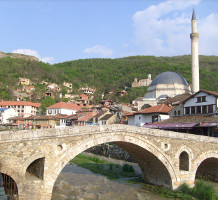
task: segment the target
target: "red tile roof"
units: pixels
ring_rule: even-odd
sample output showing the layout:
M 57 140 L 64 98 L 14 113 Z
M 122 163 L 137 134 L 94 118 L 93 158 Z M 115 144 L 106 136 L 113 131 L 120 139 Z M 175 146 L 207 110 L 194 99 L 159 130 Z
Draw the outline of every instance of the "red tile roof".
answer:
M 87 116 L 82 116 L 76 121 L 86 121 L 92 118 L 94 116 L 92 115 L 85 115 Z
M 132 116 L 136 114 L 144 114 L 159 113 L 166 114 L 172 109 L 174 108 L 172 107 L 170 107 L 164 104 L 158 104 L 158 105 L 147 108 L 144 109 L 139 111 L 127 114 L 124 116 Z
M 82 94 L 78 96 L 81 97 L 82 100 L 88 100 L 89 97 L 85 94 Z
M 27 101 L 2 101 L 1 103 L 0 101 L 0 106 L 27 106 L 40 107 L 41 105 L 41 103 L 34 103 Z
M 147 108 L 144 109 L 137 112 L 135 113 L 143 113 L 141 114 L 146 113 L 167 113 L 172 109 L 174 108 L 172 107 L 170 107 L 164 104 L 161 104 Z
M 79 110 L 82 108 L 76 104 L 72 103 L 71 103 L 60 102 L 53 105 L 46 108 L 49 109 L 62 108 L 74 110 Z

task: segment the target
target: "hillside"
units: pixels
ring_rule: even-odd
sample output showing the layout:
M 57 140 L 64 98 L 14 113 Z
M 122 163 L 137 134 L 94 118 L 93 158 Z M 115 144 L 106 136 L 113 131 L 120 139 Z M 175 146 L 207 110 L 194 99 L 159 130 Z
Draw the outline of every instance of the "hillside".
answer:
M 164 57 L 144 56 L 132 56 L 134 57 L 129 57 L 113 59 L 93 59 L 77 60 L 68 62 L 60 63 L 53 66 L 62 71 L 67 75 L 68 80 L 72 82 L 76 85 L 80 85 L 82 83 L 86 83 L 91 86 L 94 86 L 101 90 L 117 90 L 122 89 L 126 86 L 130 87 L 135 77 L 139 79 L 147 78 L 148 74 L 152 74 L 152 79 L 156 77 L 159 74 L 165 71 L 174 71 L 179 73 L 186 78 L 189 83 L 191 83 L 191 56 Z M 217 84 L 218 76 L 218 56 L 200 56 L 200 72 L 201 88 L 213 91 L 217 90 L 218 82 Z
M 75 92 L 81 87 L 87 84 L 89 87 L 93 87 L 97 89 L 96 96 L 101 94 L 103 92 L 107 92 L 112 90 L 117 91 L 125 88 L 125 86 L 130 87 L 135 77 L 139 79 L 147 78 L 148 73 L 152 75 L 152 79 L 162 72 L 167 71 L 174 71 L 179 73 L 186 78 L 189 83 L 191 83 L 191 56 L 187 55 L 186 56 L 166 57 L 142 56 L 136 56 L 113 59 L 91 59 L 77 60 L 51 65 L 43 63 L 33 59 L 27 59 L 23 57 L 16 58 L 12 56 L 0 58 L 0 99 L 9 100 L 12 98 L 11 94 L 12 90 L 16 90 L 19 77 L 29 78 L 36 86 L 38 88 L 38 92 L 46 90 L 45 88 L 41 83 L 43 80 L 51 83 L 54 82 L 61 85 L 64 81 L 73 83 L 73 92 Z M 200 88 L 212 91 L 217 91 L 218 85 L 218 56 L 200 56 Z M 125 97 L 127 102 L 139 96 L 143 96 L 146 89 L 146 87 L 142 88 L 131 88 L 129 91 L 129 97 Z

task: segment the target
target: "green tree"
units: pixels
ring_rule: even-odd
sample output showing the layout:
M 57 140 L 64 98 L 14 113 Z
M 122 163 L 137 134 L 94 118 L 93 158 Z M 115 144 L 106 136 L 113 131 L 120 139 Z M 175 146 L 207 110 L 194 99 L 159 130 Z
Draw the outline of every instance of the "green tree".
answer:
M 54 104 L 55 104 L 55 100 L 49 96 L 47 97 L 43 100 L 41 102 L 41 114 L 45 114 L 46 112 L 46 108 Z

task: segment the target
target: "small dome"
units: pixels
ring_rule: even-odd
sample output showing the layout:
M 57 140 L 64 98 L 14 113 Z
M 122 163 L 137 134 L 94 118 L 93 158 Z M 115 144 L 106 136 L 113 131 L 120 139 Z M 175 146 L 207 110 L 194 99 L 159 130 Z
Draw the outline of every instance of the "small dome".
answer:
M 186 85 L 188 86 L 189 85 L 184 77 L 183 77 L 178 73 L 174 72 L 170 72 L 171 71 L 167 72 L 164 72 L 160 74 L 156 77 L 154 79 L 150 85 L 151 86 L 159 84 L 171 84 L 176 83 Z

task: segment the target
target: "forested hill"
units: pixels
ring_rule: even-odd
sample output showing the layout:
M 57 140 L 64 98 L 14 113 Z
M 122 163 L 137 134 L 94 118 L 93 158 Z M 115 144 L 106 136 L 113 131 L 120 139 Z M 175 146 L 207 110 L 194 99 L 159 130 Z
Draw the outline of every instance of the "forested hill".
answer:
M 178 72 L 191 84 L 191 56 L 162 57 L 146 56 L 132 56 L 134 57 L 129 57 L 113 59 L 90 59 L 78 60 L 67 62 L 61 63 L 54 65 L 55 68 L 64 72 L 63 75 L 67 77 L 69 81 L 73 82 L 76 85 L 81 85 L 82 83 L 86 83 L 90 86 L 96 87 L 102 90 L 117 90 L 122 89 L 126 86 L 130 87 L 132 82 L 133 82 L 134 78 L 142 79 L 147 78 L 148 74 L 151 74 L 153 79 L 159 74 L 163 72 L 170 71 Z M 200 56 L 200 80 L 201 88 L 206 90 L 217 91 L 218 85 L 218 56 Z
M 0 99 L 10 99 L 10 92 L 16 89 L 19 77 L 28 78 L 35 84 L 39 86 L 42 81 L 53 82 L 61 85 L 64 81 L 73 83 L 74 91 L 75 91 L 82 86 L 88 85 L 90 87 L 95 87 L 99 93 L 113 90 L 117 91 L 125 88 L 125 86 L 130 87 L 134 79 L 135 78 L 142 79 L 147 78 L 148 74 L 151 74 L 153 79 L 162 72 L 169 71 L 177 72 L 187 79 L 188 83 L 191 83 L 191 56 L 164 57 L 144 56 L 134 56 L 130 57 L 113 59 L 85 59 L 77 60 L 51 65 L 36 61 L 36 60 L 6 57 L 0 58 Z M 201 89 L 204 89 L 212 91 L 217 91 L 218 85 L 218 56 L 200 56 L 200 81 Z

